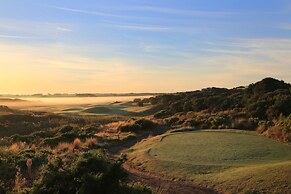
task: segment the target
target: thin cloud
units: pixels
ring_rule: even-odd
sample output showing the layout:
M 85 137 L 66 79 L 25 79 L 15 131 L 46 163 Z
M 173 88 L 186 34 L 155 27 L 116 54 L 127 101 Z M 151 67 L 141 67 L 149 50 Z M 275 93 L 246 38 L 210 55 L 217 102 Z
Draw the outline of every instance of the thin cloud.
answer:
M 164 26 L 150 25 L 144 25 L 128 24 L 117 24 L 113 25 L 114 27 L 130 30 L 147 31 L 169 31 L 173 30 L 173 28 Z
M 91 11 L 89 10 L 75 9 L 63 7 L 52 7 L 59 10 L 67 11 L 68 12 L 72 12 L 86 14 L 99 16 L 110 17 L 117 17 L 121 18 L 126 16 L 124 16 L 119 15 L 104 13 L 105 12 Z
M 24 20 L 6 19 L 0 19 L 0 34 L 2 30 L 2 33 L 0 37 L 0 38 L 29 39 L 42 39 L 54 37 L 59 34 L 64 33 L 72 32 L 74 28 L 70 25 L 62 23 L 43 22 L 35 21 Z
M 36 39 L 36 37 L 22 36 L 7 35 L 0 35 L 0 38 L 7 39 Z
M 57 26 L 57 30 L 63 32 L 72 32 L 72 30 L 71 29 L 59 26 L 58 28 Z
M 222 49 L 202 49 L 202 51 L 204 51 L 214 53 L 228 54 L 232 55 L 236 55 L 240 54 L 239 55 L 247 54 L 251 53 L 248 51 L 236 50 L 230 49 L 232 50 Z
M 196 16 L 211 17 L 228 16 L 237 14 L 239 13 L 231 12 L 226 12 L 208 11 L 202 11 L 178 9 L 157 7 L 145 6 L 141 6 L 143 7 L 135 7 L 131 9 L 136 10 L 144 11 L 160 13 L 169 14 L 181 15 L 192 16 Z
M 285 24 L 280 24 L 278 27 L 278 28 L 286 30 L 291 30 L 291 23 L 283 23 Z

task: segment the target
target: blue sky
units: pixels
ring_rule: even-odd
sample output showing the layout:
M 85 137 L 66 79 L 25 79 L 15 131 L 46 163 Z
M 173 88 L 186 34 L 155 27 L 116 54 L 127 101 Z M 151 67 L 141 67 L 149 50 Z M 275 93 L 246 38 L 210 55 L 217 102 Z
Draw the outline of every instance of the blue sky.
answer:
M 176 0 L 102 0 L 98 1 L 62 0 L 39 1 L 35 0 L 0 0 L 0 62 L 2 71 L 0 71 L 0 93 L 73 92 L 171 92 L 200 89 L 207 86 L 230 87 L 245 85 L 269 76 L 291 82 L 291 2 L 287 0 Z

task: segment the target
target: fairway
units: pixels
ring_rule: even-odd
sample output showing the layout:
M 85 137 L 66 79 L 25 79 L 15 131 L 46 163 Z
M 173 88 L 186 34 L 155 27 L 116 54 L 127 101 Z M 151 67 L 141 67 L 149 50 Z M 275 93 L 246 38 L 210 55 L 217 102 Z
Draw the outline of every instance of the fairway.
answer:
M 182 179 L 193 180 L 199 184 L 213 187 L 221 191 L 240 193 L 256 190 L 260 192 L 266 190 L 276 193 L 285 193 L 290 189 L 291 181 L 291 146 L 289 145 L 274 141 L 247 131 L 233 130 L 200 130 L 202 131 L 169 133 L 161 136 L 152 138 L 133 147 L 128 154 L 130 163 L 139 169 L 163 176 Z

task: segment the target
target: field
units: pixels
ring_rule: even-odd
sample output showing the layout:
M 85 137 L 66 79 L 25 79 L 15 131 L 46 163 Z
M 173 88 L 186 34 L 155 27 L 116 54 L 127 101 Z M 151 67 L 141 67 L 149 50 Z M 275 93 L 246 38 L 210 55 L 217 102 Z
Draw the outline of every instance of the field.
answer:
M 102 115 L 135 116 L 147 116 L 156 113 L 159 109 L 149 104 L 144 104 L 144 106 L 138 106 L 132 102 L 135 98 L 140 98 L 142 99 L 149 96 L 115 96 L 111 97 L 56 97 L 44 98 L 40 97 L 16 99 L 0 98 L 0 105 L 4 105 L 18 110 L 24 110 L 53 113 L 71 115 Z
M 204 131 L 186 132 L 170 133 L 150 139 L 133 147 L 128 153 L 131 164 L 139 169 L 153 173 L 163 175 L 174 178 L 192 180 L 198 184 L 213 187 L 221 192 L 242 193 L 248 192 L 287 193 L 291 188 L 291 152 L 290 145 L 283 144 L 257 135 L 253 132 L 233 130 L 224 130 L 216 131 L 206 130 Z

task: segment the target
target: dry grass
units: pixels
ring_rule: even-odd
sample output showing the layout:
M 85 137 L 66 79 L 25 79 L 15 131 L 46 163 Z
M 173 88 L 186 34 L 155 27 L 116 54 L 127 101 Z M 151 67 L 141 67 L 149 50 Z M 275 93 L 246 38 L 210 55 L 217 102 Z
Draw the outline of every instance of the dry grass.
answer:
M 81 140 L 78 138 L 76 138 L 73 142 L 72 147 L 73 145 L 74 150 L 75 149 L 83 148 L 81 147 L 83 146 Z
M 59 145 L 55 147 L 53 151 L 53 153 L 60 153 L 62 152 L 66 155 L 72 155 L 74 151 L 73 151 L 74 149 L 73 144 L 65 142 L 62 142 L 58 144 Z
M 59 143 L 53 150 L 53 153 L 64 153 L 66 155 L 72 155 L 75 151 L 91 147 L 92 146 L 97 144 L 97 139 L 95 138 L 88 138 L 83 142 L 78 138 L 76 138 L 72 143 L 64 142 Z
M 14 143 L 10 146 L 8 148 L 9 151 L 16 152 L 23 149 L 28 147 L 28 145 L 24 142 L 16 142 L 18 143 Z
M 112 140 L 121 140 L 129 136 L 133 135 L 133 133 L 129 132 L 101 132 L 94 135 L 97 137 L 101 137 Z
M 102 126 L 101 128 L 104 129 L 101 131 L 105 131 L 111 133 L 109 132 L 113 133 L 118 132 L 118 129 L 122 126 L 134 123 L 134 121 L 132 120 L 126 120 L 128 121 L 123 121 L 113 122 Z
M 97 144 L 97 139 L 95 138 L 86 138 L 85 142 L 82 144 L 86 147 L 90 147 L 93 146 Z
M 21 170 L 18 166 L 17 168 L 17 172 L 15 178 L 15 184 L 13 190 L 14 191 L 17 193 L 20 193 L 21 189 L 23 189 L 27 183 L 27 182 L 26 178 L 23 177 L 21 171 Z

